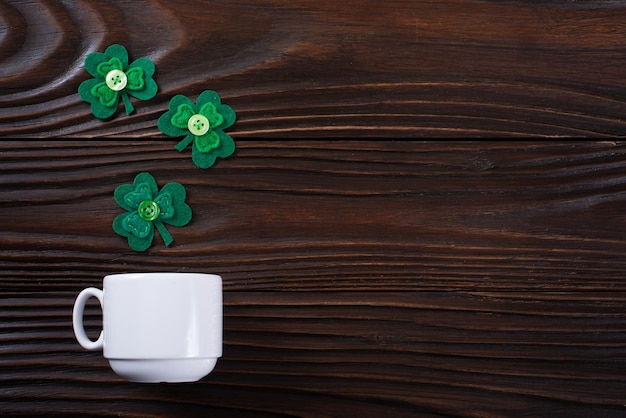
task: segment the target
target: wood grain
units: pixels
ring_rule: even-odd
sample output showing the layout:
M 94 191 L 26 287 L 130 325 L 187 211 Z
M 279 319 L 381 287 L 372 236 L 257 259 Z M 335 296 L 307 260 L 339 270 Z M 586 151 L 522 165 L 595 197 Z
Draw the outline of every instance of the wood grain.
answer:
M 11 416 L 193 416 L 316 417 L 517 416 L 618 417 L 626 414 L 626 307 L 624 218 L 626 142 L 443 142 L 359 140 L 239 141 L 236 155 L 205 171 L 194 166 L 188 153 L 173 150 L 175 141 L 155 138 L 130 140 L 21 140 L 0 142 L 0 414 Z M 224 277 L 224 354 L 211 374 L 196 384 L 148 385 L 126 383 L 112 372 L 101 354 L 84 351 L 75 341 L 71 327 L 71 307 L 78 292 L 86 286 L 100 286 L 105 273 L 161 270 L 218 272 Z M 119 210 L 112 197 L 116 185 L 130 182 L 139 171 L 150 171 L 161 185 L 174 180 L 186 185 L 194 216 L 189 226 L 170 230 L 176 242 L 167 249 L 157 237 L 148 253 L 136 254 L 110 227 Z M 101 325 L 99 310 L 92 305 L 87 314 L 88 331 L 94 335 Z
M 2 316 L 14 322 L 2 332 L 3 371 L 0 377 L 4 393 L 0 405 L 4 413 L 59 411 L 96 416 L 122 413 L 126 416 L 202 415 L 212 412 L 225 416 L 270 414 L 274 416 L 423 416 L 431 415 L 476 416 L 599 416 L 617 416 L 623 412 L 624 373 L 624 295 L 600 294 L 585 298 L 572 294 L 536 293 L 362 292 L 226 292 L 225 297 L 225 354 L 209 377 L 196 384 L 147 385 L 127 384 L 113 374 L 100 354 L 86 353 L 73 341 L 70 316 L 73 293 L 40 299 L 35 313 L 31 298 L 2 298 Z
M 626 242 L 622 234 L 626 148 L 623 143 L 505 143 L 441 143 L 357 141 L 291 141 L 286 143 L 243 141 L 235 154 L 205 172 L 192 164 L 189 152 L 174 151 L 175 141 L 93 141 L 2 142 L 0 148 L 3 159 L 0 169 L 0 216 L 7 267 L 44 269 L 46 274 L 66 273 L 66 257 L 72 256 L 75 276 L 101 280 L 101 271 L 89 271 L 92 265 L 110 262 L 125 270 L 150 271 L 170 266 L 172 257 L 193 271 L 220 270 L 234 280 L 226 283 L 226 290 L 348 290 L 352 289 L 389 290 L 626 290 L 623 277 Z M 171 231 L 177 245 L 167 249 L 157 235 L 154 246 L 145 254 L 130 251 L 125 240 L 110 232 L 110 224 L 121 211 L 112 198 L 117 185 L 131 182 L 140 171 L 150 171 L 161 185 L 175 180 L 185 185 L 195 214 L 190 227 Z
M 626 64 L 626 1 L 563 2 L 449 0 L 437 2 L 398 0 L 384 2 L 363 0 L 349 2 L 298 0 L 164 2 L 119 0 L 103 2 L 75 1 L 70 2 L 6 0 L 0 3 L 0 136 L 37 138 L 56 137 L 94 138 L 162 137 L 155 123 L 175 93 L 195 98 L 205 89 L 218 90 L 240 117 L 231 134 L 236 138 L 386 138 L 506 136 L 622 136 L 626 128 L 623 69 Z M 110 43 L 121 43 L 128 48 L 132 57 L 148 57 L 156 63 L 160 92 L 152 101 L 136 103 L 137 112 L 129 117 L 121 112 L 111 121 L 96 120 L 77 94 L 78 84 L 89 77 L 82 64 L 88 52 L 103 51 Z

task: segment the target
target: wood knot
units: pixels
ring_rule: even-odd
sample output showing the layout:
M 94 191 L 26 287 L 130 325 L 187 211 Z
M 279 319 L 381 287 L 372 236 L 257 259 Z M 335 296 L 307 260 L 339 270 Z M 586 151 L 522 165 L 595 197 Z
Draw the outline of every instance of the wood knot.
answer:
M 401 344 L 405 342 L 405 336 L 400 334 L 386 333 L 379 333 L 371 336 L 370 340 L 375 344 L 384 346 L 391 345 Z
M 483 157 L 479 157 L 472 159 L 470 163 L 473 170 L 478 171 L 484 171 L 492 169 L 495 167 L 495 163 L 491 160 L 487 158 Z

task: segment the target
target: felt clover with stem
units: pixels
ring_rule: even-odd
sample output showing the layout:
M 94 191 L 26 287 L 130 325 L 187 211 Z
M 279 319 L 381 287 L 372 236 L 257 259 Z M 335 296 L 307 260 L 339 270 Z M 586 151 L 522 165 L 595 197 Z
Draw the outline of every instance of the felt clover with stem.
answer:
M 124 104 L 126 112 L 129 116 L 135 109 L 130 100 L 129 95 L 141 100 L 147 100 L 152 98 L 156 95 L 158 87 L 153 78 L 155 67 L 154 63 L 147 58 L 140 58 L 129 64 L 129 56 L 125 47 L 114 43 L 108 47 L 104 53 L 94 52 L 87 55 L 84 65 L 89 74 L 96 78 L 86 80 L 80 84 L 78 91 L 81 99 L 91 104 L 91 110 L 95 117 L 102 119 L 106 119 L 110 117 L 116 112 L 120 97 Z
M 199 168 L 208 168 L 214 164 L 217 157 L 225 158 L 231 155 L 236 148 L 233 139 L 223 131 L 234 124 L 236 117 L 234 110 L 228 105 L 221 103 L 221 98 L 215 91 L 207 90 L 200 94 L 195 104 L 192 100 L 183 95 L 176 95 L 169 101 L 169 110 L 158 119 L 158 127 L 166 135 L 174 137 L 185 137 L 175 147 L 178 151 L 182 151 L 192 143 L 192 160 Z
M 167 224 L 178 227 L 188 224 L 192 216 L 191 208 L 185 203 L 186 193 L 184 186 L 176 182 L 168 183 L 159 190 L 156 181 L 151 174 L 145 172 L 137 175 L 133 184 L 126 184 L 118 186 L 115 190 L 114 197 L 119 206 L 128 211 L 117 216 L 112 225 L 115 232 L 120 235 L 127 238 L 131 248 L 137 251 L 144 251 L 149 248 L 153 240 L 155 226 L 168 247 L 174 240 L 163 224 Z

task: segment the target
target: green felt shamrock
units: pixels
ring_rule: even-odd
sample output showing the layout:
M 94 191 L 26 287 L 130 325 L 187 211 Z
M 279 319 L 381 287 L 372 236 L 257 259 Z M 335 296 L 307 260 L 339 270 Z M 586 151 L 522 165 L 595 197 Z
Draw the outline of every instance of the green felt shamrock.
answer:
M 128 52 L 124 46 L 113 44 L 108 47 L 104 53 L 94 52 L 87 55 L 84 65 L 89 74 L 95 77 L 81 83 L 78 90 L 80 97 L 85 101 L 91 104 L 91 110 L 95 117 L 102 119 L 106 119 L 110 117 L 116 112 L 120 96 L 125 106 L 126 113 L 130 115 L 134 110 L 129 95 L 141 100 L 147 100 L 152 98 L 156 95 L 158 87 L 153 78 L 155 67 L 154 63 L 147 58 L 140 58 L 129 64 Z
M 174 182 L 168 183 L 159 191 L 155 179 L 151 174 L 145 172 L 137 175 L 133 184 L 126 184 L 118 186 L 114 193 L 115 200 L 123 208 L 129 212 L 117 215 L 112 225 L 115 232 L 123 237 L 127 237 L 130 247 L 137 251 L 144 251 L 149 248 L 152 243 L 154 235 L 154 226 L 158 231 L 168 247 L 174 240 L 165 227 L 164 223 L 179 227 L 188 224 L 192 216 L 191 208 L 185 203 L 186 191 L 182 185 Z
M 221 103 L 221 98 L 215 91 L 207 90 L 200 94 L 195 105 L 190 99 L 183 95 L 177 95 L 172 98 L 169 104 L 169 110 L 158 119 L 158 127 L 166 135 L 174 137 L 184 136 L 184 139 L 175 146 L 178 151 L 182 151 L 193 142 L 192 153 L 192 160 L 199 168 L 208 168 L 214 164 L 217 157 L 225 158 L 231 155 L 236 148 L 233 139 L 223 131 L 234 124 L 236 117 L 234 110 L 229 106 Z

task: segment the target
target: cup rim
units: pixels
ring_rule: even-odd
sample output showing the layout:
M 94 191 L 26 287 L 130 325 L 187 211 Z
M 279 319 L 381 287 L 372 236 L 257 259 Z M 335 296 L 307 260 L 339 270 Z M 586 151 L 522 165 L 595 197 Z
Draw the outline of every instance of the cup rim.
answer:
M 220 275 L 211 273 L 187 272 L 171 272 L 164 271 L 160 272 L 137 272 L 119 273 L 109 274 L 104 277 L 105 280 L 118 280 L 122 279 L 126 281 L 148 279 L 152 280 L 161 279 L 177 280 L 186 279 L 191 279 L 196 278 L 206 280 L 218 280 L 221 282 L 222 279 Z

